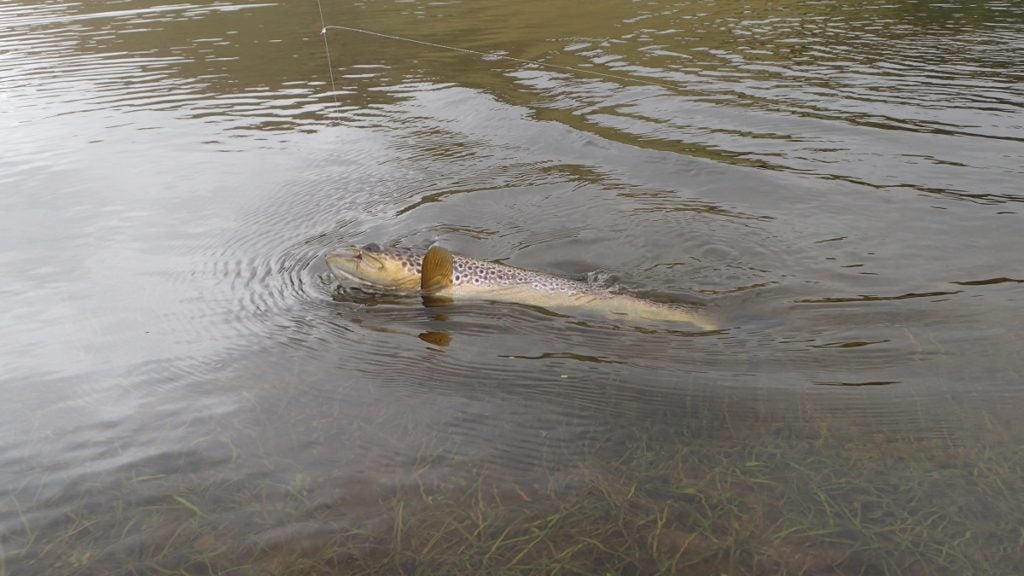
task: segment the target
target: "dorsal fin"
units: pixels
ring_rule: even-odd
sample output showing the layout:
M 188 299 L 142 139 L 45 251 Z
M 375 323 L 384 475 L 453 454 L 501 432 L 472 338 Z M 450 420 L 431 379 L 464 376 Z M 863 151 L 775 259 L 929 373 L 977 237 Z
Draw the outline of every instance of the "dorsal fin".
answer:
M 452 286 L 453 264 L 452 255 L 446 250 L 439 246 L 433 246 L 424 255 L 421 267 L 421 279 L 420 288 L 426 294 L 435 294 L 448 289 Z

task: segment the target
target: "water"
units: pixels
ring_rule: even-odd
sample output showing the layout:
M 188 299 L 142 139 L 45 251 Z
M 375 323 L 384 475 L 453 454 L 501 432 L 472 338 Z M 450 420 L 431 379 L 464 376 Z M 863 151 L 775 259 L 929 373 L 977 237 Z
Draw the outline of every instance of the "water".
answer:
M 4 332 L 0 368 L 0 574 L 223 573 L 454 573 L 1007 574 L 1024 572 L 1024 454 L 1022 188 L 1024 155 L 1024 11 L 1017 3 L 596 3 L 584 11 L 571 2 L 327 2 L 325 21 L 582 70 L 577 72 L 452 52 L 335 29 L 327 34 L 336 87 L 332 90 L 316 3 L 154 3 L 143 1 L 0 5 L 0 303 Z M 726 325 L 718 334 L 618 325 L 503 303 L 423 309 L 416 300 L 333 298 L 322 257 L 335 245 L 373 241 L 416 247 L 439 241 L 454 252 L 573 278 L 595 277 L 657 300 L 705 303 Z

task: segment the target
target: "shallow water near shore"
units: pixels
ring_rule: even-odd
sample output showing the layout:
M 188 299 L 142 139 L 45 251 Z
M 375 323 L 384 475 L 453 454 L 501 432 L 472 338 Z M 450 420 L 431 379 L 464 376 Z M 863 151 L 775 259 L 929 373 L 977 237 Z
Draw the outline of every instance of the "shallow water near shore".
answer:
M 570 2 L 323 2 L 324 22 L 559 66 L 551 68 L 332 29 L 323 38 L 317 3 L 154 3 L 143 0 L 96 4 L 12 2 L 0 6 L 0 318 L 5 326 L 0 371 L 0 575 L 180 573 L 191 574 L 1024 574 L 1024 337 L 1024 215 L 1024 9 L 1014 3 L 594 3 L 585 10 Z M 717 332 L 624 324 L 510 304 L 477 302 L 427 308 L 414 298 L 336 294 L 322 257 L 336 246 L 371 242 L 419 248 L 436 241 L 458 254 L 606 285 L 661 302 L 702 303 L 724 326 Z

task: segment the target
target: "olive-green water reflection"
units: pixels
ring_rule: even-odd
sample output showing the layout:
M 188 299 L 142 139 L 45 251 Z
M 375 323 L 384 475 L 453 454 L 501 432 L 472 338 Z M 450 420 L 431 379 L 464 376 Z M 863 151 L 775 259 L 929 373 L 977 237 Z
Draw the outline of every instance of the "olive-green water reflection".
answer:
M 323 2 L 325 22 L 617 76 L 609 77 L 476 56 L 339 30 L 327 34 L 336 87 L 331 91 L 318 4 L 138 2 L 10 4 L 0 7 L 0 300 L 4 330 L 0 386 L 7 410 L 0 422 L 0 574 L 174 573 L 979 574 L 1024 573 L 1022 340 L 1024 256 L 1020 253 L 1024 12 L 1016 4 L 652 2 Z M 418 299 L 373 295 L 335 297 L 321 257 L 337 244 L 376 242 L 422 247 L 434 241 L 468 256 L 611 285 L 658 301 L 705 302 L 727 328 L 712 335 L 571 317 L 513 304 L 475 303 L 425 309 Z

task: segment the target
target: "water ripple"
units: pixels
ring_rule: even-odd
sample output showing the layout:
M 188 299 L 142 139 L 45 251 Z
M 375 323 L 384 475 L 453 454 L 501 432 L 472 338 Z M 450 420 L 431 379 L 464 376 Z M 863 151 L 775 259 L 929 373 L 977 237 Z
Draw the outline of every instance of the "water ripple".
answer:
M 181 4 L 147 8 L 92 12 L 81 4 L 52 4 L 44 11 L 24 11 L 33 16 L 19 16 L 14 8 L 0 17 L 0 52 L 6 53 L 0 75 L 0 86 L 8 95 L 8 99 L 22 111 L 37 110 L 35 121 L 67 114 L 172 111 L 185 118 L 202 118 L 226 124 L 226 129 L 283 131 L 319 121 L 329 113 L 320 82 L 307 77 L 298 81 L 279 75 L 271 85 L 239 82 L 239 67 L 246 65 L 234 55 L 239 40 L 230 36 L 238 31 L 223 30 L 224 36 L 188 40 L 178 45 L 137 42 L 134 35 L 163 34 L 191 18 L 207 18 L 216 13 L 259 12 L 276 4 L 212 5 Z M 188 71 L 203 63 L 220 63 L 221 72 L 193 76 Z M 145 121 L 127 116 L 124 121 L 146 128 Z M 255 39 L 270 50 L 273 40 Z

